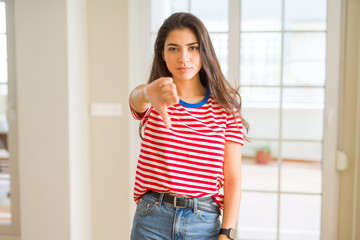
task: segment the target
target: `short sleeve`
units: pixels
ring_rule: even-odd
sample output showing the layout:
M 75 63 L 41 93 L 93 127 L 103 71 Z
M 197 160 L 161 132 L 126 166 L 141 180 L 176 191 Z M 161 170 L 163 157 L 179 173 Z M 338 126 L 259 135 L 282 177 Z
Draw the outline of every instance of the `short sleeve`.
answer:
M 148 108 L 143 115 L 138 115 L 140 114 L 136 112 L 131 106 L 132 105 L 129 105 L 131 113 L 134 119 L 142 121 L 150 114 L 152 107 Z
M 225 141 L 230 141 L 241 144 L 242 146 L 244 145 L 243 126 L 240 116 L 238 112 L 239 111 L 235 111 L 236 117 L 236 122 L 234 117 L 230 112 L 228 115 L 225 132 Z

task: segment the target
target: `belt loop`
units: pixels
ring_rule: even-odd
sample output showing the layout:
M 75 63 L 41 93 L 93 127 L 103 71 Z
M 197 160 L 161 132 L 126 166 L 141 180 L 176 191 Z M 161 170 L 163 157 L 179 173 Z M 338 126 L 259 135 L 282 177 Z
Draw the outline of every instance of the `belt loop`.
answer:
M 163 199 L 165 193 L 160 193 L 159 201 L 160 207 L 162 205 Z
M 198 211 L 197 207 L 198 209 L 197 202 L 197 198 L 193 198 L 194 202 L 193 212 L 195 213 Z

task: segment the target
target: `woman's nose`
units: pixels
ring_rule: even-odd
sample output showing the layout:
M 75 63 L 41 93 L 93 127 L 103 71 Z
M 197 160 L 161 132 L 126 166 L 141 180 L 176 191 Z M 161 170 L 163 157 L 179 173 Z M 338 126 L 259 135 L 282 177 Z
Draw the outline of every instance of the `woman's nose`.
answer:
M 179 62 L 188 62 L 189 60 L 189 55 L 188 51 L 184 50 L 180 52 L 179 58 Z

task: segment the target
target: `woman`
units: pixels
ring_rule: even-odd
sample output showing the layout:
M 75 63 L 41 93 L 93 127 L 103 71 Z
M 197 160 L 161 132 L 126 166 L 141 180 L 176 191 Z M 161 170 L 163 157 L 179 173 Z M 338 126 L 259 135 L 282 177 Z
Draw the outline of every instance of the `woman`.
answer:
M 241 147 L 244 143 L 243 126 L 247 127 L 247 123 L 241 117 L 241 99 L 236 90 L 229 85 L 222 73 L 206 28 L 198 18 L 188 13 L 175 13 L 165 20 L 158 32 L 155 44 L 153 64 L 148 82 L 135 88 L 130 94 L 129 103 L 133 116 L 141 121 L 144 132 L 137 168 L 134 195 L 135 202 L 138 204 L 134 220 L 131 238 L 135 240 L 152 239 L 194 239 L 198 240 L 225 239 L 234 239 L 241 194 Z M 218 220 L 223 208 L 222 223 Z

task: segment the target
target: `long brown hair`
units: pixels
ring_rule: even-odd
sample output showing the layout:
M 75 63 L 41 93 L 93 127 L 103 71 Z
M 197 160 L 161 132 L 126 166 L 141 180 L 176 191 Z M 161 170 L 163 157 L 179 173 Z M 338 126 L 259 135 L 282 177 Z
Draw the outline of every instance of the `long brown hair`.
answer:
M 241 109 L 241 97 L 237 89 L 231 86 L 224 76 L 222 72 L 211 41 L 208 31 L 200 19 L 189 13 L 179 12 L 173 14 L 164 21 L 158 32 L 154 47 L 154 56 L 150 75 L 148 81 L 150 83 L 161 77 L 171 77 L 172 75 L 168 69 L 165 62 L 163 59 L 163 54 L 165 41 L 169 33 L 174 30 L 189 29 L 194 33 L 198 40 L 202 65 L 199 75 L 201 83 L 204 87 L 209 88 L 212 97 L 229 112 L 235 117 L 234 107 L 240 115 L 240 117 L 244 128 L 248 131 L 249 126 L 246 120 L 242 118 Z M 247 139 L 245 135 L 243 136 Z

